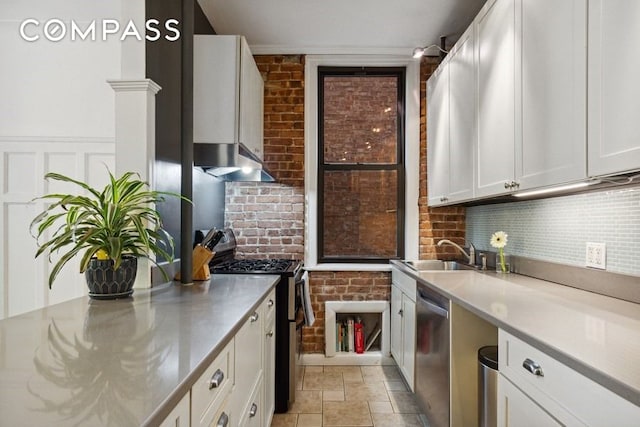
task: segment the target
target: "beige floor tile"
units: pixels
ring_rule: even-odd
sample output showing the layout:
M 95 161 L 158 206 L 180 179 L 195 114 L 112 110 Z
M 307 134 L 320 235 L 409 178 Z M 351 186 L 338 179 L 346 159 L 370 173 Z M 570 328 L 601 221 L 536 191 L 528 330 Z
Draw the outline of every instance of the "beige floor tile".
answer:
M 345 397 L 344 390 L 327 390 L 322 392 L 323 394 L 323 401 L 344 401 Z
M 322 427 L 323 420 L 322 414 L 299 414 L 297 423 L 297 427 Z
M 325 373 L 319 372 L 306 372 L 303 384 L 303 390 L 343 390 L 344 387 L 342 374 L 339 372 L 331 372 Z
M 308 365 L 310 366 L 305 366 L 305 373 L 322 373 L 324 370 L 324 366 L 314 366 Z
M 338 372 L 342 373 L 344 382 L 363 382 L 363 379 L 361 371 L 360 366 L 325 366 L 324 373 L 334 372 Z
M 323 427 L 354 426 L 373 426 L 373 422 L 369 410 L 368 402 L 362 401 L 347 401 L 343 402 L 323 402 Z
M 393 406 L 394 412 L 398 413 L 402 413 L 417 414 L 421 412 L 415 400 L 415 397 L 413 393 L 406 391 L 390 391 L 388 392 L 392 406 Z
M 365 383 L 384 381 L 401 381 L 402 379 L 399 371 L 396 366 L 381 366 L 362 366 L 361 369 L 364 381 Z
M 405 381 L 398 381 L 392 380 L 394 381 L 385 381 L 385 386 L 387 390 L 394 391 L 408 391 L 408 389 L 404 382 Z
M 271 425 L 271 427 L 296 427 L 298 416 L 298 414 L 288 413 L 282 414 L 274 414 Z
M 370 401 L 369 403 L 368 401 L 370 411 L 372 414 L 381 413 L 394 413 L 393 408 L 390 402 L 376 402 Z
M 316 390 L 302 390 L 296 392 L 296 397 L 295 401 L 291 406 L 288 413 L 293 413 L 297 414 L 302 413 L 310 414 L 314 413 L 318 414 L 322 412 L 322 391 Z
M 305 372 L 306 368 L 304 366 L 301 371 L 299 376 L 296 379 L 296 390 L 302 390 L 304 377 Z
M 416 414 L 397 414 L 377 413 L 373 413 L 372 416 L 373 422 L 375 427 L 424 427 L 418 415 Z
M 350 401 L 389 401 L 389 396 L 382 381 L 374 383 L 345 383 L 345 400 Z

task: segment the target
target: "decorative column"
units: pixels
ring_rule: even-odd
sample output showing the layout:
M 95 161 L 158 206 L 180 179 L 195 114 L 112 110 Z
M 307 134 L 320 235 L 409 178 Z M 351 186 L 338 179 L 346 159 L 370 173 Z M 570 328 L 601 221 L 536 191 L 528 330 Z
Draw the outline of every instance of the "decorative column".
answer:
M 154 177 L 153 169 L 155 161 L 155 96 L 161 88 L 153 81 L 149 79 L 141 79 L 137 80 L 108 80 L 115 93 L 115 175 L 119 176 L 128 171 L 136 172 L 154 189 L 153 177 Z M 134 288 L 151 288 L 151 261 L 141 258 L 138 263 L 138 272 Z

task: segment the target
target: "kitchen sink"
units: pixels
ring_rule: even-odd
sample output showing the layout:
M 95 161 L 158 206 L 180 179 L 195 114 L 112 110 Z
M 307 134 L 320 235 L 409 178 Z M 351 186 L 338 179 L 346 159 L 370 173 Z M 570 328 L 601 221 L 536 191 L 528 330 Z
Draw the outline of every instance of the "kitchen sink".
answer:
M 408 261 L 403 261 L 403 263 L 414 270 L 419 271 L 430 271 L 453 270 L 478 270 L 480 267 L 454 261 L 432 260 L 410 260 Z

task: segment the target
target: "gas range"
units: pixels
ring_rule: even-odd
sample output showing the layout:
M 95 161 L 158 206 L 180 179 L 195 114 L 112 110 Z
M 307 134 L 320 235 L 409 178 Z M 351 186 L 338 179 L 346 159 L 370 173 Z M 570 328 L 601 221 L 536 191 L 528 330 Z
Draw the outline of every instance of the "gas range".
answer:
M 299 260 L 285 259 L 236 259 L 236 240 L 232 229 L 224 229 L 219 239 L 214 239 L 215 245 L 208 246 L 205 237 L 213 234 L 208 230 L 196 231 L 195 242 L 199 244 L 204 241 L 203 245 L 214 252 L 214 256 L 210 262 L 209 267 L 213 281 L 216 274 L 268 274 L 279 275 L 280 279 L 276 285 L 275 336 L 275 412 L 280 413 L 287 412 L 295 400 L 295 393 L 297 381 L 301 374 L 301 366 L 299 362 L 302 343 L 302 327 L 305 323 L 305 317 L 303 313 L 303 289 L 305 285 L 305 278 L 302 264 Z
M 290 259 L 233 259 L 218 263 L 212 262 L 210 269 L 212 273 L 221 273 L 236 274 L 240 273 L 261 274 L 286 274 L 294 272 L 298 262 Z

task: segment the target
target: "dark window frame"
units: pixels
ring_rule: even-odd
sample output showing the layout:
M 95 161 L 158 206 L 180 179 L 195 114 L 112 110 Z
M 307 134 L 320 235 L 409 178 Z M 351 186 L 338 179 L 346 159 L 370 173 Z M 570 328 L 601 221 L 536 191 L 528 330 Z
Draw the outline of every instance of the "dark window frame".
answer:
M 320 66 L 318 70 L 318 113 L 317 182 L 318 186 L 317 203 L 317 214 L 318 240 L 317 245 L 318 263 L 388 263 L 390 259 L 404 259 L 405 243 L 405 132 L 406 108 L 406 67 L 334 67 Z M 397 76 L 397 130 L 396 163 L 389 164 L 339 163 L 324 163 L 324 80 L 326 76 L 365 77 Z M 389 170 L 397 172 L 396 235 L 397 255 L 393 257 L 368 256 L 364 257 L 347 257 L 325 256 L 324 251 L 324 177 L 326 171 L 368 171 L 366 170 L 380 171 Z

